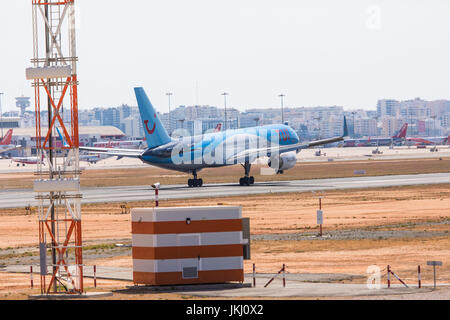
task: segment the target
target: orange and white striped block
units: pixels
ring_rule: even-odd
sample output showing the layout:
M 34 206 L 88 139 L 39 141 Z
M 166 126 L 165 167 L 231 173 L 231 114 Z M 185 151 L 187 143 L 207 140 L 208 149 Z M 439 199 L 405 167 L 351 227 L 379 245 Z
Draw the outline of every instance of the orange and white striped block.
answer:
M 242 207 L 219 206 L 215 207 L 150 208 L 132 209 L 132 237 L 133 275 L 135 284 L 158 285 L 165 285 L 238 282 L 244 282 L 243 257 L 242 221 Z

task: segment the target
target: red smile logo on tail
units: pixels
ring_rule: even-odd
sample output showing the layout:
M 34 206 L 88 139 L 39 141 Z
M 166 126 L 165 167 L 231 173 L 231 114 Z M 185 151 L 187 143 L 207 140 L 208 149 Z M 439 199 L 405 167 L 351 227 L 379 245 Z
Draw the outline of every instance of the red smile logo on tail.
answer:
M 146 127 L 147 132 L 151 135 L 155 132 L 156 126 L 156 121 L 153 125 L 153 128 L 150 130 L 148 126 L 149 120 L 145 120 L 144 122 Z M 156 119 L 156 114 L 154 116 Z

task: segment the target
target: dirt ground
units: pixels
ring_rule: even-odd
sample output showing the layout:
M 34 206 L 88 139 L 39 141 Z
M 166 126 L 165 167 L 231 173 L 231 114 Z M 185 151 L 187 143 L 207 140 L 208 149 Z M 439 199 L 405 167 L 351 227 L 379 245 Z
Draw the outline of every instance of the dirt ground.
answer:
M 319 204 L 318 196 L 323 196 L 322 204 L 326 220 L 324 228 L 325 231 L 397 224 L 406 224 L 411 222 L 440 221 L 450 218 L 450 185 L 432 185 L 428 186 L 403 187 L 362 190 L 351 190 L 333 191 L 318 194 L 306 193 L 275 194 L 209 199 L 172 200 L 159 203 L 161 207 L 220 205 L 243 206 L 243 216 L 251 218 L 252 235 L 304 232 L 317 231 L 316 214 Z M 130 239 L 131 222 L 129 214 L 123 214 L 119 204 L 92 204 L 83 206 L 83 232 L 84 240 L 89 242 L 96 241 Z M 0 248 L 13 248 L 36 245 L 38 239 L 37 220 L 34 214 L 26 216 L 23 209 L 1 209 L 0 214 Z M 154 207 L 154 201 L 127 203 L 128 210 L 134 207 Z M 449 227 L 436 225 L 427 227 L 436 229 Z
M 259 273 L 276 273 L 284 262 L 289 273 L 339 273 L 365 275 L 369 265 L 378 265 L 385 276 L 386 265 L 390 264 L 393 270 L 407 282 L 417 283 L 417 265 L 423 265 L 423 283 L 430 283 L 432 278 L 431 268 L 425 266 L 427 260 L 441 260 L 445 265 L 439 269 L 440 281 L 450 283 L 450 185 L 434 185 L 394 188 L 335 191 L 324 193 L 323 208 L 325 214 L 324 239 L 317 238 L 316 211 L 318 207 L 318 194 L 307 193 L 262 195 L 241 197 L 232 197 L 204 200 L 200 199 L 164 201 L 161 206 L 234 205 L 242 205 L 244 217 L 251 217 L 252 243 L 252 260 L 245 263 L 245 272 L 250 273 L 254 262 Z M 23 264 L 25 257 L 37 254 L 38 232 L 36 214 L 26 216 L 22 209 L 0 210 L 0 262 Z M 119 204 L 94 204 L 83 206 L 83 238 L 86 245 L 120 243 L 131 244 L 131 223 L 129 214 L 123 214 Z M 8 275 L 0 273 L 0 298 L 25 299 L 30 275 Z M 131 254 L 126 252 L 121 254 L 94 256 L 84 261 L 88 265 L 132 267 Z M 105 290 L 123 287 L 130 283 L 101 280 Z M 153 207 L 153 202 L 127 203 L 128 209 L 135 207 Z M 182 299 L 181 295 L 168 294 L 150 299 Z M 131 297 L 119 294 L 115 298 L 126 299 Z

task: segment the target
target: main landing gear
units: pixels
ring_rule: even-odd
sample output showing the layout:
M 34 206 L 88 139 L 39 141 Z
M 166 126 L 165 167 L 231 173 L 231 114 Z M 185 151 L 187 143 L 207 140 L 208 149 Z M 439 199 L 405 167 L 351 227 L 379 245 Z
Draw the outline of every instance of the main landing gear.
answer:
M 242 178 L 241 177 L 239 182 L 241 186 L 247 186 L 254 185 L 255 181 L 254 177 L 250 177 L 251 164 L 248 162 L 246 162 L 243 166 L 245 170 L 245 177 Z
M 194 171 L 193 172 L 194 179 L 189 179 L 188 182 L 188 186 L 191 188 L 198 188 L 203 186 L 203 180 L 197 178 L 197 173 L 198 172 Z

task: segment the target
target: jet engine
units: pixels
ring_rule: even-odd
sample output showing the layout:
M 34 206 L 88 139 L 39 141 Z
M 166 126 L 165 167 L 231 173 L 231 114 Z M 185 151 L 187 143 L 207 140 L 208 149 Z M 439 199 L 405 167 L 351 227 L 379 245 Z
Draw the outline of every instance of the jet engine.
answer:
M 277 157 L 271 157 L 269 160 L 269 165 L 272 169 L 276 170 L 278 174 L 283 174 L 285 170 L 293 169 L 292 168 L 296 166 L 297 161 L 297 157 L 296 153 L 292 152 L 290 153 L 284 153 Z

